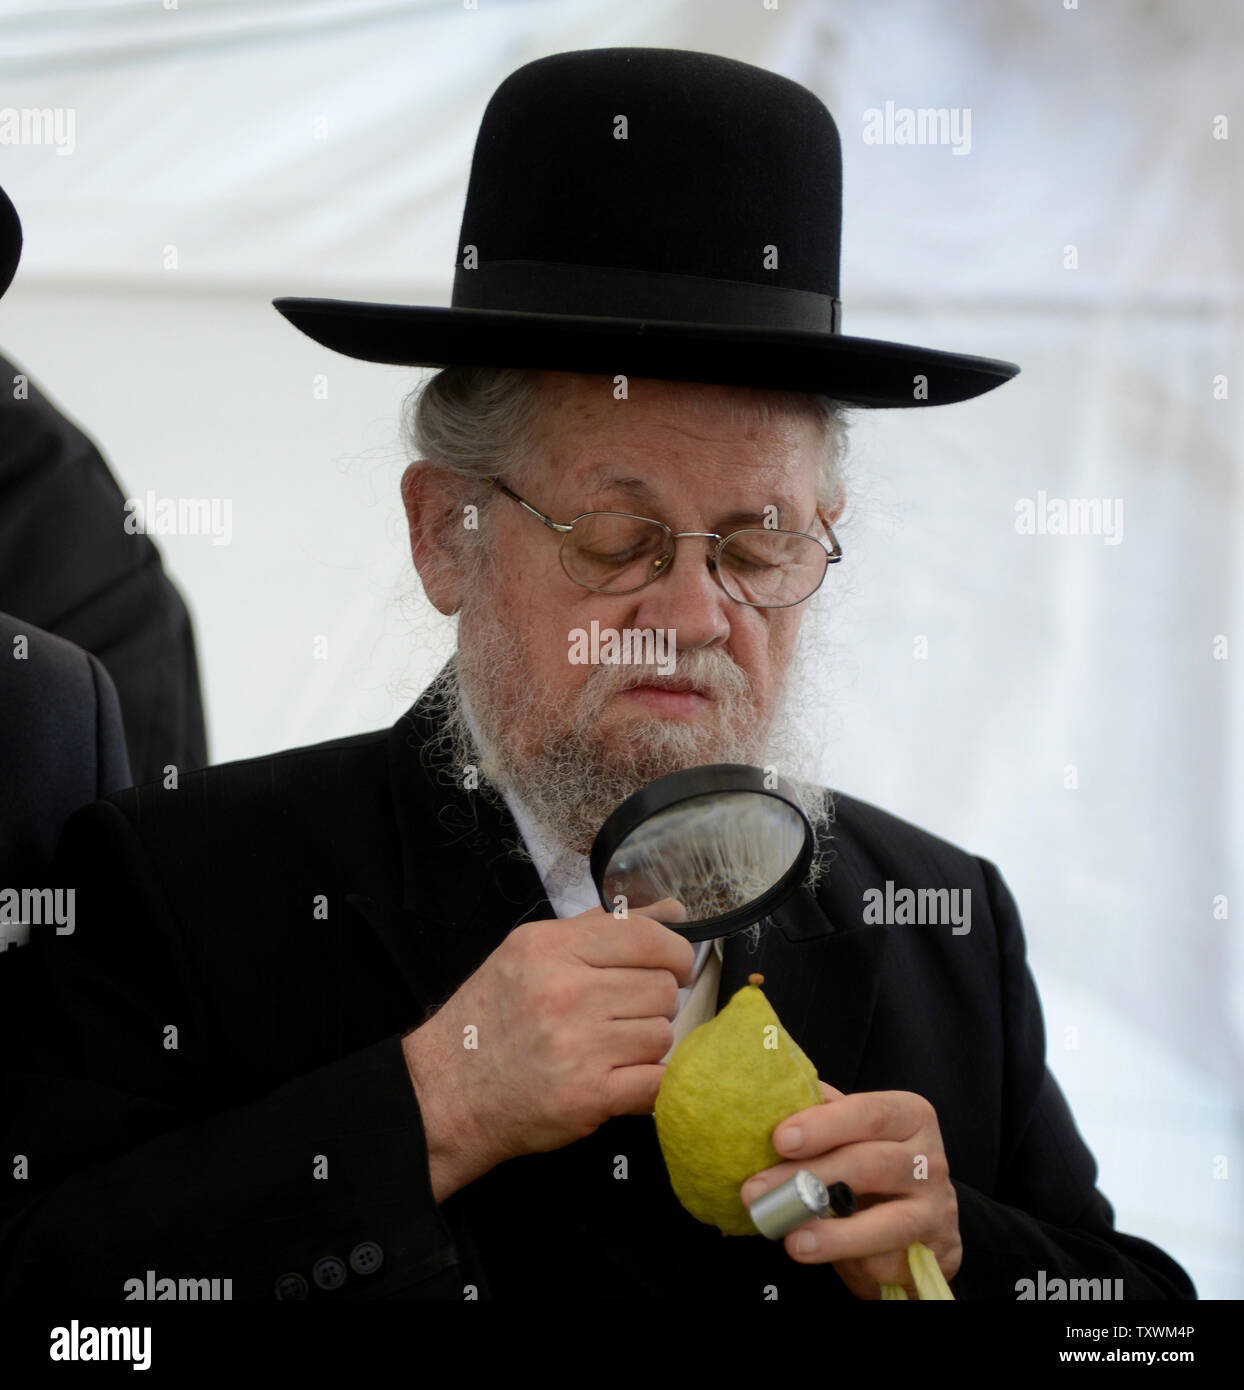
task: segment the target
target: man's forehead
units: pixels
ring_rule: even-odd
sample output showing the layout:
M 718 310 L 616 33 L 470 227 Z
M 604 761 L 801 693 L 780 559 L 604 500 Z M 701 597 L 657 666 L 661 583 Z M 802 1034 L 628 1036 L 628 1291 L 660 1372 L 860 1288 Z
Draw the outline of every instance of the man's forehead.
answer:
M 643 383 L 666 388 L 618 400 L 611 393 L 580 390 L 546 391 L 537 417 L 534 461 L 542 461 L 564 481 L 593 491 L 610 487 L 636 493 L 655 493 L 680 461 L 699 473 L 701 464 L 712 469 L 724 484 L 762 474 L 776 485 L 784 480 L 796 487 L 803 473 L 811 474 L 821 445 L 821 428 L 811 416 L 790 408 L 759 412 L 753 394 L 744 390 L 703 397 L 694 385 L 683 383 Z
M 540 424 L 558 433 L 623 431 L 647 425 L 716 437 L 749 437 L 761 433 L 786 433 L 816 417 L 803 393 L 665 379 L 631 379 L 624 395 L 618 396 L 616 379 L 583 374 L 550 371 L 538 373 Z
M 577 476 L 574 481 L 588 493 L 622 493 L 641 501 L 660 501 L 671 489 L 669 485 L 677 480 L 668 470 L 648 477 L 640 476 L 624 466 L 606 462 L 589 470 L 585 475 Z M 765 469 L 734 472 L 721 480 L 725 489 L 727 483 L 738 483 L 746 493 L 754 493 L 757 487 L 768 487 L 773 496 L 767 499 L 778 503 L 792 500 L 786 496 L 782 485 L 786 480 L 784 476 Z
M 763 468 L 744 474 L 732 474 L 730 484 L 714 487 L 712 500 L 718 507 L 715 517 L 715 530 L 725 526 L 759 523 L 765 520 L 765 506 L 775 506 L 780 516 L 787 518 L 801 509 L 786 478 Z M 672 493 L 677 491 L 676 481 L 668 474 L 649 479 L 636 476 L 624 469 L 606 464 L 591 470 L 576 491 L 586 497 L 598 499 L 615 498 L 630 499 L 644 516 L 668 510 Z

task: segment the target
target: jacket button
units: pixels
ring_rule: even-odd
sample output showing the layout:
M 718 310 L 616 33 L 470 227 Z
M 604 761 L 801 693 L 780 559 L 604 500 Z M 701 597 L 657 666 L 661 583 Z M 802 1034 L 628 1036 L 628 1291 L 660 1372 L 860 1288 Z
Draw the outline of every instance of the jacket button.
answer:
M 383 1260 L 383 1253 L 379 1245 L 374 1242 L 369 1241 L 358 1244 L 350 1253 L 349 1262 L 352 1269 L 358 1274 L 364 1275 L 375 1272 L 380 1266 Z
M 347 1273 L 345 1263 L 336 1257 L 328 1256 L 317 1260 L 312 1270 L 312 1278 L 317 1286 L 325 1290 L 337 1289 L 344 1281 Z
M 298 1273 L 287 1273 L 279 1277 L 276 1283 L 276 1299 L 281 1300 L 292 1300 L 305 1299 L 308 1294 L 308 1286 L 306 1280 Z

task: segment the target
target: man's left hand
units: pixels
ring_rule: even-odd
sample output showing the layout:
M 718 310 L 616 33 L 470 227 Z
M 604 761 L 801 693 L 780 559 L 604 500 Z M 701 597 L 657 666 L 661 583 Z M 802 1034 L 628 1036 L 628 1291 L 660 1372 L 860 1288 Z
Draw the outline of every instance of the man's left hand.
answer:
M 802 1264 L 830 1263 L 857 1298 L 880 1299 L 882 1284 L 903 1285 L 911 1299 L 916 1294 L 906 1255 L 907 1246 L 918 1240 L 930 1248 L 948 1282 L 957 1273 L 962 1257 L 956 1193 L 951 1182 L 936 1112 L 926 1099 L 909 1091 L 865 1092 L 847 1096 L 821 1081 L 827 1103 L 792 1114 L 775 1127 L 772 1140 L 776 1151 L 792 1161 L 762 1171 L 742 1186 L 744 1206 L 806 1167 L 826 1185 L 847 1182 L 856 1195 L 858 1210 L 846 1218 L 811 1219 L 783 1237 L 787 1254 Z M 810 1238 L 808 1250 L 799 1247 Z

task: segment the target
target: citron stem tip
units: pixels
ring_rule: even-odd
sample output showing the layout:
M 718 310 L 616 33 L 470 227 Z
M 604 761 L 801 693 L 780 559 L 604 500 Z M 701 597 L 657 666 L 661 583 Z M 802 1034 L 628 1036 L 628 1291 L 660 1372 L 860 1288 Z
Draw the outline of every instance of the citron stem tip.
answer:
M 764 974 L 756 973 L 749 974 L 748 981 L 749 985 L 756 986 L 764 985 Z

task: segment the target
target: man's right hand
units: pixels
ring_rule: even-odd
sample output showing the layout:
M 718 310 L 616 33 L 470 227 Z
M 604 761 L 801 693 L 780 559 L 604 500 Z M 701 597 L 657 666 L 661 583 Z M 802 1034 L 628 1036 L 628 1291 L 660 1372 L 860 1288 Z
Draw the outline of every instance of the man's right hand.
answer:
M 662 1059 L 672 1046 L 679 988 L 692 985 L 695 951 L 691 943 L 661 924 L 686 920 L 683 906 L 669 898 L 617 918 L 600 908 L 569 918 L 530 922 L 517 927 L 429 1020 L 401 1040 L 422 1116 L 434 1197 L 438 1203 L 508 1158 L 557 1149 L 588 1135 L 613 1115 L 651 1114 L 664 1071 Z

